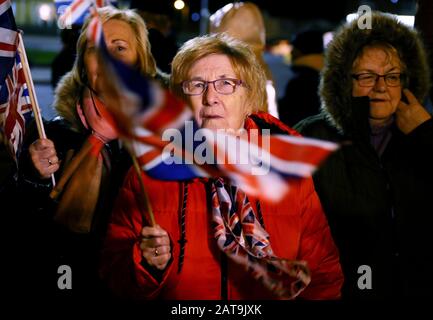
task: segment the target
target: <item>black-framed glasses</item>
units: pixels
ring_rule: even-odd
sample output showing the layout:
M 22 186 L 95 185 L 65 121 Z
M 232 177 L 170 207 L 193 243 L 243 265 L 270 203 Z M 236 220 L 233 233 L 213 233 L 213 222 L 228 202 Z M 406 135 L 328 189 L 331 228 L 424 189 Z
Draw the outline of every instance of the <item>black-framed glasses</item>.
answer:
M 356 79 L 359 85 L 359 86 L 366 87 L 372 87 L 375 85 L 379 78 L 383 77 L 385 82 L 387 86 L 392 87 L 396 87 L 401 85 L 404 74 L 402 73 L 390 73 L 382 75 L 381 75 L 374 73 L 362 73 L 358 74 L 351 74 L 352 78 Z
M 209 84 L 212 83 L 215 90 L 217 92 L 224 95 L 229 95 L 235 93 L 236 87 L 245 84 L 242 80 L 230 78 L 221 78 L 223 79 L 212 80 L 214 81 L 194 80 L 186 80 L 181 83 L 182 89 L 184 94 L 194 96 L 203 94 L 207 89 Z

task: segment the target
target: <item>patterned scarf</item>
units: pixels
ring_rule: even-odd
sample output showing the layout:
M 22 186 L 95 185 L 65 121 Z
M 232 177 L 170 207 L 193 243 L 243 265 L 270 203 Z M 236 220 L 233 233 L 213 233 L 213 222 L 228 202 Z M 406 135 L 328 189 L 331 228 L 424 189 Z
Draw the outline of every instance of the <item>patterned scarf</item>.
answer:
M 293 299 L 303 291 L 311 280 L 309 269 L 305 261 L 292 261 L 276 257 L 273 253 L 269 240 L 269 235 L 259 222 L 245 193 L 234 186 L 225 186 L 222 178 L 213 181 L 211 186 L 212 202 L 212 211 L 215 235 L 219 248 L 233 261 L 241 265 L 267 288 L 281 299 Z

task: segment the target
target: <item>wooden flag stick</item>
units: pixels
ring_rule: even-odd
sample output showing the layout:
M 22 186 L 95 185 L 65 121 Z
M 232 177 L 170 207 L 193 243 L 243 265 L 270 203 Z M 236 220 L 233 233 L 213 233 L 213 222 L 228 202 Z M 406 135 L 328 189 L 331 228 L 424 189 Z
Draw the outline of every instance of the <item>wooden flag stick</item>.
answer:
M 28 61 L 21 31 L 18 34 L 18 52 L 20 56 L 23 69 L 26 81 L 32 108 L 34 115 L 37 128 L 40 139 L 47 139 L 44 127 L 41 113 L 35 92 L 33 81 L 31 76 L 30 69 Z M 56 183 L 55 179 L 54 174 L 51 175 L 52 182 L 54 187 Z
M 133 162 L 133 165 L 137 175 L 139 182 L 141 192 L 146 209 L 150 218 L 150 223 L 151 227 L 154 227 L 156 223 L 155 220 L 150 200 L 147 193 L 145 189 L 144 182 L 141 175 L 141 169 L 138 163 L 137 157 L 136 157 L 134 153 L 131 153 L 131 157 Z
M 133 167 L 137 176 L 139 182 L 141 197 L 139 198 L 142 202 L 139 204 L 143 205 L 144 209 L 147 211 L 148 217 L 143 216 L 143 220 L 149 223 L 152 228 L 156 225 L 156 221 L 154 215 L 151 203 L 147 192 L 145 186 L 142 175 L 142 170 L 138 162 L 137 155 L 135 150 L 133 146 L 132 140 L 122 139 L 125 147 L 131 157 L 133 163 Z

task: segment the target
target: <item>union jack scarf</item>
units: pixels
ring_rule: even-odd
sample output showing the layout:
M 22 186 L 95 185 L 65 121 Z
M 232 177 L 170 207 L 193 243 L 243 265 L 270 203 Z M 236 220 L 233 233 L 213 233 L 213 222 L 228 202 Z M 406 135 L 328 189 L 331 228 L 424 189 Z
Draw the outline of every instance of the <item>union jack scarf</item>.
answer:
M 211 184 L 212 208 L 215 236 L 219 248 L 231 259 L 244 267 L 256 279 L 262 282 L 265 287 L 282 299 L 293 299 L 301 293 L 311 281 L 310 271 L 305 261 L 297 261 L 278 258 L 273 253 L 269 240 L 269 235 L 259 222 L 246 194 L 236 186 L 225 186 L 223 178 L 218 178 Z

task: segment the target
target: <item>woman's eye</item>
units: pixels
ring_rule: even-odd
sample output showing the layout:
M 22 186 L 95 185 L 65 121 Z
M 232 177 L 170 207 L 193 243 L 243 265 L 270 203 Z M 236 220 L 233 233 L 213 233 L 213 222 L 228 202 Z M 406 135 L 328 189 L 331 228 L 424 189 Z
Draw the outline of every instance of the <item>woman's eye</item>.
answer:
M 111 53 L 115 55 L 117 54 L 121 54 L 126 53 L 124 52 L 128 49 L 124 46 L 114 46 L 110 48 Z
M 122 46 L 118 46 L 116 47 L 115 48 L 115 52 L 120 53 L 118 52 L 123 52 L 127 49 L 126 48 Z
M 230 80 L 224 80 L 223 83 L 224 86 L 233 86 L 234 85 L 232 81 Z
M 204 83 L 198 82 L 197 83 L 193 83 L 193 86 L 196 88 L 200 88 L 204 87 Z

